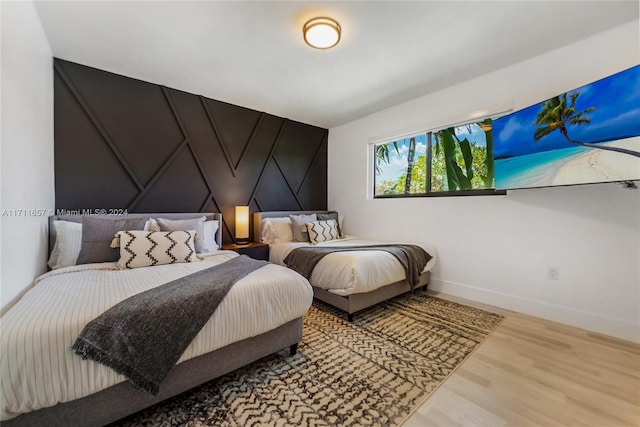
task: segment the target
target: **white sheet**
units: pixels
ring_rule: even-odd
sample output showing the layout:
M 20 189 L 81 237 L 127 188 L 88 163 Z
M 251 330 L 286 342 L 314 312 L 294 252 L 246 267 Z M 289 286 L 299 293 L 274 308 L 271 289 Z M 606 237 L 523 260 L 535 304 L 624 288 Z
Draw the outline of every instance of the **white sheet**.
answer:
M 186 275 L 220 263 L 239 255 L 229 251 L 220 251 L 206 255 L 203 262 L 168 265 L 126 270 L 113 270 L 114 263 L 92 264 L 68 267 L 50 272 L 36 279 L 35 287 L 28 291 L 2 318 L 0 365 L 2 382 L 0 390 L 1 420 L 8 419 L 23 413 L 83 397 L 124 381 L 125 377 L 102 365 L 73 354 L 70 348 L 84 326 L 107 309 L 130 296 Z M 261 334 L 302 316 L 310 307 L 312 300 L 312 290 L 306 279 L 291 270 L 274 265 L 268 265 L 251 273 L 236 283 L 208 322 L 194 339 L 179 361 L 181 362 L 243 339 Z
M 332 253 L 324 257 L 316 266 L 309 281 L 312 285 L 342 296 L 358 293 L 368 292 L 406 278 L 404 269 L 398 260 L 388 252 L 380 251 L 350 251 Z M 308 242 L 285 242 L 270 244 L 270 261 L 276 264 L 285 265 L 283 261 L 292 250 L 299 247 L 312 246 Z M 352 237 L 347 237 L 343 239 L 320 243 L 314 246 L 350 246 L 384 244 L 391 243 Z M 435 248 L 419 245 L 433 257 L 427 264 L 424 271 L 432 269 L 436 262 L 436 253 Z

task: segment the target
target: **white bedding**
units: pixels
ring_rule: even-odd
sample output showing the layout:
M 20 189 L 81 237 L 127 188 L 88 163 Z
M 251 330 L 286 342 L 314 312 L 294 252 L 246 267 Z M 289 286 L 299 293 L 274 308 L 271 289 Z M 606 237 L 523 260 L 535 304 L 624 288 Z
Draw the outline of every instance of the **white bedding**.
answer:
M 317 264 L 309 280 L 312 285 L 342 296 L 358 293 L 368 292 L 406 278 L 405 272 L 399 261 L 390 253 L 382 251 L 349 251 L 328 254 Z M 284 266 L 284 259 L 294 249 L 300 247 L 311 246 L 309 242 L 282 242 L 270 244 L 270 262 Z M 343 239 L 320 243 L 313 246 L 350 246 L 384 244 L 390 243 L 363 239 L 355 237 L 347 237 Z M 433 257 L 427 264 L 424 271 L 429 271 L 436 263 L 436 252 L 434 248 L 421 245 Z
M 125 377 L 102 365 L 73 354 L 70 348 L 84 326 L 111 306 L 133 295 L 186 275 L 221 263 L 238 255 L 230 250 L 206 254 L 203 262 L 176 264 L 126 270 L 113 270 L 114 263 L 91 264 L 68 267 L 50 272 L 36 279 L 35 287 L 30 290 L 2 318 L 0 365 L 2 382 L 0 390 L 1 420 L 8 419 L 23 413 L 83 397 L 124 381 Z M 179 362 L 187 360 L 240 340 L 261 334 L 304 315 L 312 303 L 312 290 L 306 279 L 291 270 L 274 265 L 268 265 L 251 273 L 236 283 L 208 322 L 188 347 Z

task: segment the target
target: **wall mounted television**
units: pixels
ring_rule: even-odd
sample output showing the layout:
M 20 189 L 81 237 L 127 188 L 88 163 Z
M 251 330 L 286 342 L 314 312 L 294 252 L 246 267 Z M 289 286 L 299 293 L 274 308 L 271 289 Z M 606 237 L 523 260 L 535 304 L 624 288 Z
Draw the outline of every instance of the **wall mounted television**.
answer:
M 624 182 L 640 180 L 640 65 L 634 67 L 494 120 L 493 127 L 496 189 L 516 189 L 609 182 Z

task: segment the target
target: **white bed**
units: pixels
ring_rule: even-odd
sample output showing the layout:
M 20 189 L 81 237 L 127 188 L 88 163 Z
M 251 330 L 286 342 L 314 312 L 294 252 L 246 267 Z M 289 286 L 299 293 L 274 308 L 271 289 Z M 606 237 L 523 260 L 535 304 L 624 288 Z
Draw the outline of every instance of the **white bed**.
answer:
M 132 412 L 130 408 L 119 408 L 121 403 L 126 407 L 128 401 L 139 399 L 143 402 L 134 411 L 185 390 L 162 385 L 158 400 L 130 387 L 125 377 L 102 365 L 90 360 L 84 360 L 72 352 L 71 347 L 85 325 L 110 307 L 131 296 L 192 273 L 224 262 L 239 255 L 230 251 L 217 251 L 203 255 L 203 261 L 114 271 L 115 263 L 88 264 L 61 268 L 45 274 L 37 279 L 34 286 L 2 317 L 2 331 L 0 343 L 1 397 L 1 419 L 14 421 L 24 425 L 34 425 L 26 416 L 14 417 L 66 402 L 72 402 L 118 388 L 133 394 L 114 406 L 102 408 L 108 413 L 98 424 L 110 421 Z M 210 319 L 184 352 L 177 367 L 186 361 L 204 360 L 205 355 L 223 351 L 240 342 L 258 337 L 269 337 L 268 341 L 279 342 L 267 334 L 301 319 L 310 306 L 313 293 L 308 281 L 293 271 L 270 263 L 247 275 L 236 283 Z M 234 348 L 234 352 L 249 353 L 254 360 L 270 353 L 246 348 Z M 81 407 L 87 417 L 99 412 L 94 398 L 90 406 Z M 191 387 L 211 379 L 203 372 L 203 377 L 190 380 Z M 96 420 L 75 420 L 76 423 L 94 425 Z M 271 352 L 296 344 L 289 339 L 284 347 L 275 347 Z M 67 410 L 73 415 L 74 406 Z
M 399 261 L 390 253 L 382 251 L 366 251 L 335 252 L 327 255 L 318 262 L 309 279 L 314 291 L 314 297 L 337 307 L 347 312 L 348 318 L 352 322 L 354 313 L 393 297 L 410 291 L 411 287 L 407 281 L 405 272 Z M 283 211 L 278 212 L 260 212 L 254 214 L 254 238 L 261 239 L 263 235 L 264 220 L 275 219 L 285 220 L 289 215 L 310 214 L 338 214 L 333 211 Z M 284 266 L 284 259 L 295 248 L 311 246 L 308 242 L 291 241 L 287 238 L 280 239 L 276 237 L 275 241 L 270 241 L 270 262 Z M 347 236 L 344 238 L 316 244 L 315 246 L 358 246 L 395 243 L 399 242 L 384 242 Z M 420 277 L 420 282 L 417 287 L 427 288 L 430 278 L 430 271 L 437 263 L 437 254 L 435 248 L 422 244 L 423 249 L 432 257 L 426 265 Z
M 391 253 L 380 251 L 351 251 L 349 252 L 337 252 L 329 254 L 322 259 L 314 269 L 309 281 L 315 287 L 323 289 L 340 296 L 370 292 L 389 284 L 405 280 L 405 272 L 399 261 Z M 284 259 L 293 249 L 313 246 L 309 243 L 303 242 L 279 242 L 270 245 L 270 262 L 285 266 Z M 345 246 L 362 246 L 389 243 L 347 236 L 343 239 L 320 243 L 314 246 L 332 247 Z M 436 263 L 435 249 L 422 247 L 433 256 L 422 272 L 430 271 Z

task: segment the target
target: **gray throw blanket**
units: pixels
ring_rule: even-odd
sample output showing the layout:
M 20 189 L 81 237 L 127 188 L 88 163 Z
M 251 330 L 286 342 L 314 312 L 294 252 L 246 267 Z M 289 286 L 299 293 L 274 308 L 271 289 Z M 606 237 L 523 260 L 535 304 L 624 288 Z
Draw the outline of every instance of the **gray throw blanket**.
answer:
M 84 359 L 89 358 L 113 369 L 128 378 L 135 387 L 154 395 L 158 393 L 160 383 L 179 359 L 193 339 L 209 319 L 234 284 L 248 274 L 268 264 L 266 261 L 258 261 L 242 255 L 223 263 L 175 280 L 133 296 L 114 306 L 86 325 L 71 349 Z
M 396 257 L 403 267 L 412 291 L 419 282 L 421 273 L 432 256 L 417 245 L 401 244 L 385 244 L 381 245 L 354 246 L 334 247 L 307 247 L 297 248 L 293 250 L 285 257 L 284 262 L 288 267 L 294 270 L 308 279 L 310 279 L 313 270 L 319 261 L 325 256 L 331 253 L 349 251 L 385 251 Z

